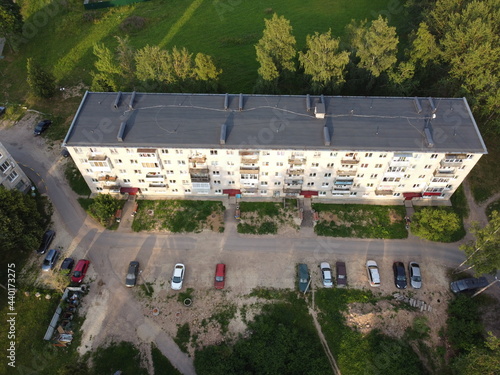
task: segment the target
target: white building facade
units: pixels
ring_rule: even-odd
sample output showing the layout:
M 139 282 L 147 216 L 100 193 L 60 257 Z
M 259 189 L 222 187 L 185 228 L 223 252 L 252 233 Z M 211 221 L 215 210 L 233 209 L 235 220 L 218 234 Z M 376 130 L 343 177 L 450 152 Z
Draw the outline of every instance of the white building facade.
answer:
M 29 179 L 16 162 L 12 157 L 6 148 L 0 143 L 0 185 L 4 186 L 8 190 L 15 189 L 25 193 L 31 188 L 31 184 Z
M 150 198 L 197 196 L 217 197 L 238 195 L 244 198 L 314 197 L 323 201 L 355 201 L 357 197 L 374 202 L 393 199 L 448 200 L 481 157 L 487 151 L 465 99 L 373 98 L 289 96 L 229 95 L 86 93 L 64 143 L 93 193 L 138 194 Z

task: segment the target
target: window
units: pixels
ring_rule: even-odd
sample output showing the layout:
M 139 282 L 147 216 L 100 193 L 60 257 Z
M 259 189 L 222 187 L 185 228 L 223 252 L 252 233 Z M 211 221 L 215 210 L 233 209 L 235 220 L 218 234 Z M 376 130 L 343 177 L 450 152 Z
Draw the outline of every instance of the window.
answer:
M 228 175 L 232 176 L 233 174 L 234 176 L 234 172 L 232 171 L 228 171 L 227 174 Z
M 235 153 L 231 150 L 227 150 L 226 153 L 228 155 L 232 155 Z
M 130 179 L 123 179 L 123 182 L 126 183 L 130 183 Z
M 169 180 L 169 183 L 172 184 L 176 184 L 176 180 Z
M 364 163 L 366 164 L 361 164 L 361 166 L 359 167 L 363 168 L 367 168 L 368 166 L 368 164 Z
M 315 183 L 313 182 L 309 182 L 308 181 L 307 186 L 311 187 L 309 186 L 314 186 Z
M 274 182 L 275 187 L 276 186 L 280 186 L 281 184 L 281 182 L 277 181 L 279 182 Z
M 277 156 L 285 156 L 285 152 L 283 151 L 277 151 Z
M 267 176 L 270 174 L 267 172 L 261 172 L 261 176 Z
M 406 171 L 406 167 L 388 167 L 387 172 L 404 172 Z
M 168 170 L 167 169 L 166 174 L 174 174 L 174 171 L 172 170 Z
M 318 194 L 320 196 L 326 196 L 326 193 L 328 192 L 324 191 L 319 191 Z
M 212 161 L 211 164 L 213 166 L 218 166 L 218 161 Z
M 453 189 L 453 186 L 451 185 L 446 185 L 446 189 Z
M 185 160 L 178 160 L 178 165 L 185 165 L 186 164 Z
M 191 193 L 191 189 L 184 189 L 184 193 L 189 194 Z
M 357 192 L 350 192 L 350 196 L 356 196 L 357 194 Z
M 80 161 L 80 163 L 85 164 L 83 163 L 88 163 L 88 160 L 84 158 L 79 159 Z
M 263 186 L 267 186 L 268 184 L 268 182 L 266 181 L 262 181 L 259 183 Z
M 89 163 L 92 165 L 90 166 L 95 167 L 103 168 L 105 167 L 109 167 L 108 163 L 103 161 L 93 161 Z
M 220 171 L 213 171 L 213 173 L 212 171 L 213 175 L 220 175 Z
M 164 160 L 164 163 L 167 165 L 171 164 L 171 160 Z
M 269 156 L 270 154 L 270 152 L 268 151 L 264 151 L 262 152 L 263 156 Z
M 168 150 L 166 149 L 162 149 L 161 152 L 163 154 L 168 154 Z
M 327 166 L 327 168 L 333 168 L 334 167 L 334 163 L 328 163 Z
M 438 156 L 438 154 L 431 154 L 431 159 L 436 159 Z
M 130 154 L 133 153 L 133 150 L 128 148 L 127 147 L 126 152 Z
M 309 177 L 316 177 L 316 173 L 311 173 L 310 172 Z
M 187 180 L 182 180 L 182 184 L 188 184 L 191 182 Z
M 277 161 L 276 166 L 280 167 L 283 166 L 283 162 L 278 162 Z
M 328 187 L 329 185 L 329 183 L 327 182 L 323 182 L 322 185 L 322 187 Z
M 432 167 L 432 165 L 426 165 L 425 164 L 424 169 L 431 169 Z
M 471 159 L 475 156 L 472 154 L 467 154 L 466 157 L 466 159 Z
M 218 151 L 216 150 L 210 150 L 210 155 L 217 155 Z
M 222 194 L 222 190 L 220 189 L 216 189 L 215 192 L 215 194 Z
M 228 181 L 228 185 L 234 185 L 235 183 L 235 181 Z
M 264 194 L 262 195 L 267 194 L 267 190 L 260 190 L 260 194 Z
M 90 152 L 92 153 L 96 153 L 98 150 L 95 148 L 89 148 Z
M 320 157 L 321 156 L 321 152 L 315 152 L 314 155 L 314 157 Z
M 357 176 L 355 177 L 359 178 L 363 178 L 364 176 L 364 174 L 357 174 Z
M 393 193 L 394 198 L 395 197 L 398 197 L 402 194 L 398 192 L 397 193 Z
M 139 153 L 139 157 L 145 158 L 149 158 L 154 157 L 157 155 L 154 153 Z
M 275 172 L 275 177 L 280 177 L 280 173 L 279 172 Z
M 147 168 L 159 168 L 159 164 L 157 163 L 141 163 L 142 165 L 142 167 Z
M 331 152 L 330 155 L 330 157 L 336 157 L 337 155 L 337 153 Z
M 130 162 L 132 164 L 138 164 L 138 161 L 136 160 L 131 159 Z
M 373 179 L 377 178 L 378 175 L 376 174 L 371 174 L 370 178 Z
M 183 154 L 183 150 L 179 149 L 177 149 L 176 152 L 176 154 L 181 155 L 179 154 Z
M 172 192 L 177 193 L 178 191 L 178 189 L 172 189 Z
M 123 163 L 122 159 L 114 159 L 114 162 L 117 164 L 122 164 Z
M 404 179 L 410 179 L 411 175 L 407 174 L 405 174 L 404 177 Z
M 418 178 L 420 179 L 424 179 L 425 177 L 425 175 L 419 175 Z
M 404 188 L 405 186 L 405 184 L 400 184 L 396 187 L 400 188 Z
M 319 163 L 312 163 L 311 167 L 315 168 L 319 167 Z
M 368 187 L 372 187 L 375 185 L 372 183 L 367 183 L 366 187 L 367 186 Z
M 365 157 L 370 158 L 373 156 L 373 153 L 365 153 Z
M 134 170 L 134 173 L 137 174 L 141 174 L 141 170 Z
M 138 182 L 141 183 L 145 183 L 145 180 L 143 179 L 139 179 Z
M 387 153 L 382 153 L 378 155 L 380 156 L 378 157 L 382 158 L 386 158 L 387 157 Z
M 269 166 L 269 162 L 263 162 L 262 165 L 265 166 Z
M 0 165 L 0 170 L 3 172 L 7 171 L 11 166 L 9 162 L 7 161 L 4 162 L 4 163 Z
M 125 169 L 120 169 L 119 172 L 123 174 L 127 172 Z
M 229 166 L 234 166 L 234 162 L 230 161 L 228 161 L 227 164 Z
M 377 164 L 376 163 L 375 168 L 381 168 L 382 166 L 382 164 Z
M 88 173 L 92 173 L 93 172 L 92 169 L 86 169 L 87 174 Z
M 94 178 L 93 178 L 90 180 L 94 183 L 97 183 L 98 181 L 98 179 Z
M 420 184 L 415 184 L 414 183 L 413 188 L 419 188 L 420 186 Z
M 104 189 L 101 187 L 96 187 L 96 191 L 101 191 Z
M 83 153 L 83 152 L 82 148 L 74 148 L 75 153 L 79 154 L 82 153 Z
M 330 173 L 326 173 L 325 172 L 324 177 L 331 177 L 332 174 Z
M 385 182 L 399 182 L 400 180 L 400 178 L 390 177 L 384 177 L 383 180 Z

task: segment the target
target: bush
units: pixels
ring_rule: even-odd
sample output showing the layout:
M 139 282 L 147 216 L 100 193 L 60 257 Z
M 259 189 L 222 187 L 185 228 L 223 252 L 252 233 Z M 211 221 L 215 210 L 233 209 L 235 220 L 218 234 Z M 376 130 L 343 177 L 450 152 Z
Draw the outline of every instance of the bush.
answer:
M 453 242 L 457 240 L 457 235 L 464 229 L 461 220 L 458 214 L 447 208 L 426 207 L 422 209 L 417 210 L 413 216 L 412 227 L 412 233 L 415 235 L 431 241 L 446 242 Z
M 145 18 L 138 16 L 128 16 L 120 25 L 120 30 L 127 33 L 136 32 L 142 30 L 146 25 L 147 21 Z
M 479 346 L 484 342 L 483 333 L 483 328 L 480 317 L 479 308 L 481 299 L 475 298 L 474 299 L 464 294 L 459 294 L 451 300 L 448 306 L 447 334 L 449 342 L 456 351 L 463 352 L 470 350 L 475 346 Z
M 93 199 L 93 203 L 89 206 L 89 210 L 93 217 L 95 217 L 101 224 L 105 226 L 109 225 L 109 224 L 116 212 L 121 206 L 119 201 L 115 198 L 108 194 L 99 194 Z
M 187 353 L 187 346 L 190 340 L 191 335 L 190 330 L 189 323 L 185 323 L 184 325 L 180 326 L 178 326 L 178 328 L 176 336 L 174 340 L 179 347 L 183 352 Z

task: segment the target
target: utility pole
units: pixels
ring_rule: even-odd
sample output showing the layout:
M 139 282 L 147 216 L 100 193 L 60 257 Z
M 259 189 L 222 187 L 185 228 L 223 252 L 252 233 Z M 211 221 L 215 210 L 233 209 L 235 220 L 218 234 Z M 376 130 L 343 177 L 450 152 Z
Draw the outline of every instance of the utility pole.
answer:
M 500 281 L 495 275 L 495 280 L 475 293 L 473 294 L 471 298 L 472 298 L 478 295 L 490 287 L 497 282 L 500 282 Z

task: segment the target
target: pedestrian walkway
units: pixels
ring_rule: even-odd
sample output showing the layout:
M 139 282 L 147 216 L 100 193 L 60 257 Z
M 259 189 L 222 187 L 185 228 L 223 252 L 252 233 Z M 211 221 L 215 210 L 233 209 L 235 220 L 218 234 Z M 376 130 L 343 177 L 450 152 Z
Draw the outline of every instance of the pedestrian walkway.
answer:
M 122 215 L 120 223 L 117 232 L 124 233 L 133 233 L 132 226 L 134 217 L 133 215 L 136 204 L 136 196 L 130 194 L 122 210 Z

